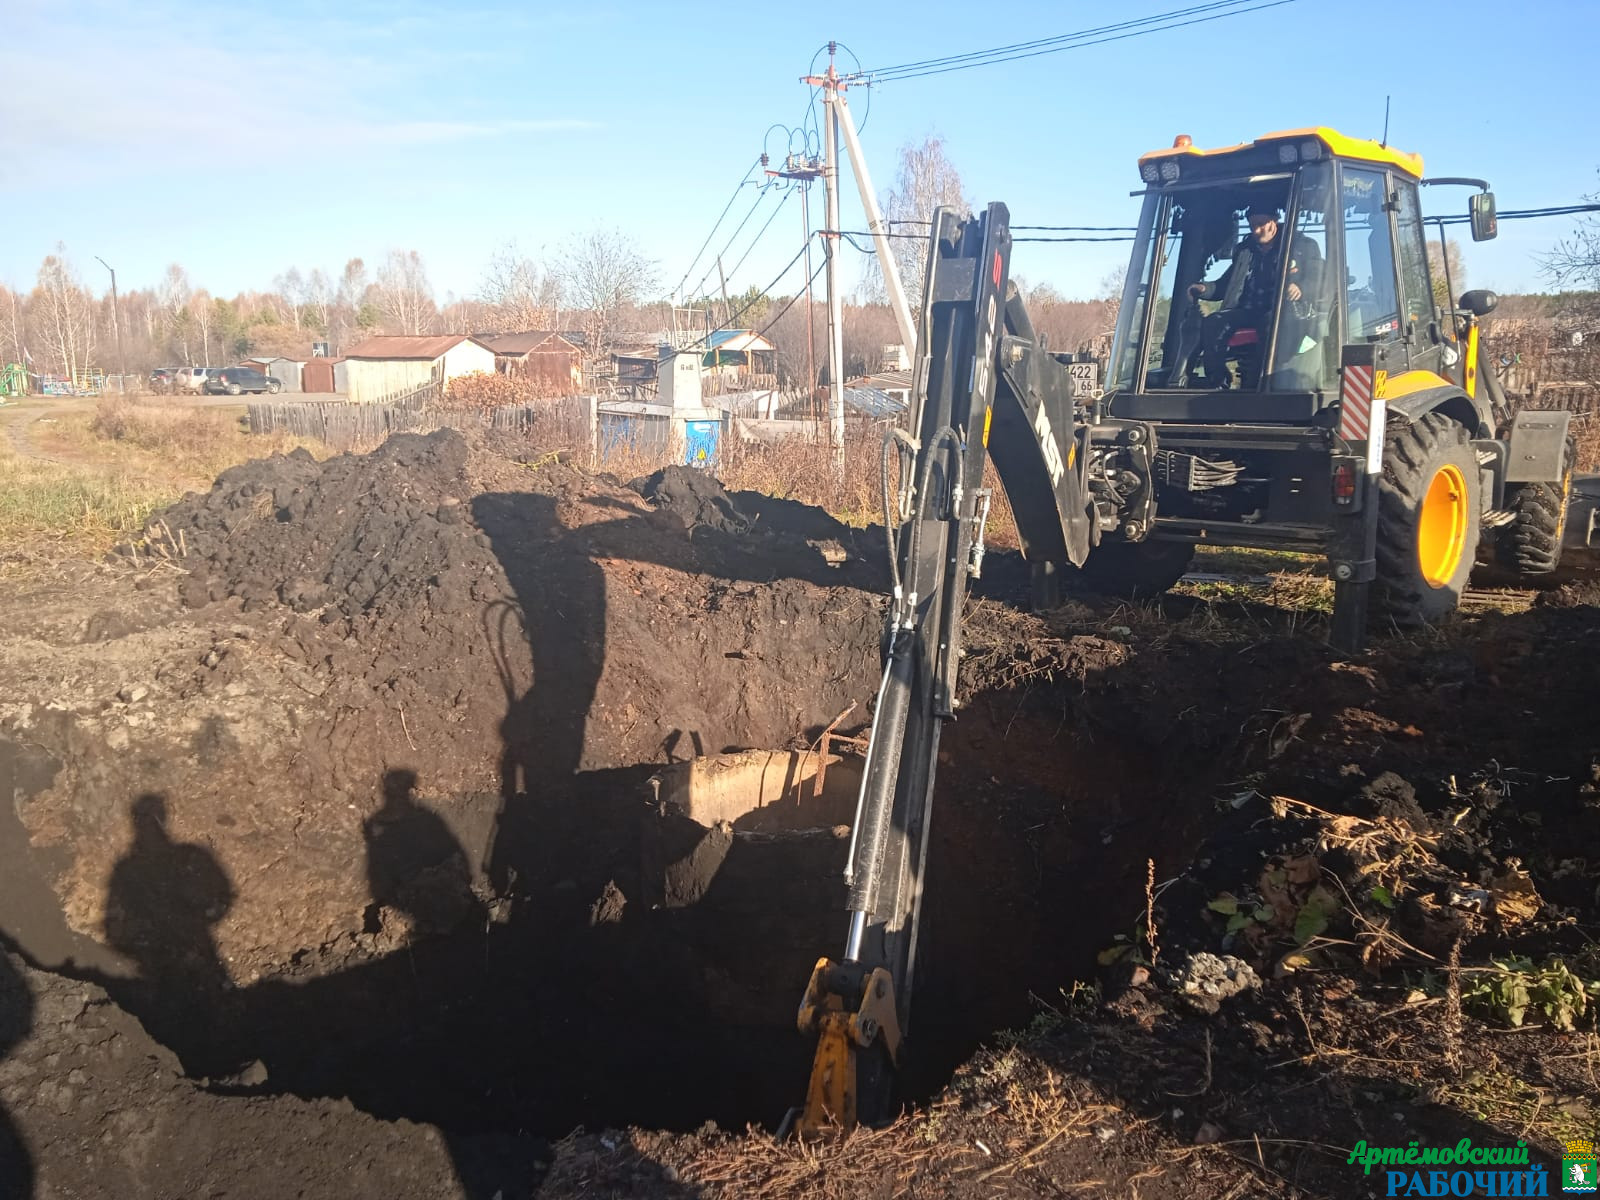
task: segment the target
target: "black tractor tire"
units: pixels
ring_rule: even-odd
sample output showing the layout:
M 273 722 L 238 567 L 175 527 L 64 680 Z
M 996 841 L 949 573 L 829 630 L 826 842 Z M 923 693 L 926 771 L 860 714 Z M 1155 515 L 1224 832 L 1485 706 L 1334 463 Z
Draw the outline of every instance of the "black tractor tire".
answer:
M 1079 579 L 1087 590 L 1103 595 L 1137 599 L 1153 597 L 1169 590 L 1187 571 L 1194 555 L 1194 544 L 1187 542 L 1162 541 L 1128 542 L 1114 541 L 1103 543 L 1091 550 L 1079 572 Z
M 1465 427 L 1436 410 L 1414 421 L 1394 421 L 1386 432 L 1379 500 L 1375 580 L 1371 613 L 1379 625 L 1412 628 L 1438 621 L 1458 607 L 1472 569 L 1480 535 L 1481 487 L 1477 457 Z M 1435 513 L 1428 523 L 1424 522 L 1424 502 L 1428 500 Z
M 1558 566 L 1565 530 L 1577 453 L 1576 442 L 1570 437 L 1566 444 L 1560 482 L 1537 482 L 1518 484 L 1508 488 L 1507 506 L 1517 514 L 1514 522 L 1500 530 L 1495 549 L 1500 564 L 1524 576 L 1536 577 L 1554 572 Z

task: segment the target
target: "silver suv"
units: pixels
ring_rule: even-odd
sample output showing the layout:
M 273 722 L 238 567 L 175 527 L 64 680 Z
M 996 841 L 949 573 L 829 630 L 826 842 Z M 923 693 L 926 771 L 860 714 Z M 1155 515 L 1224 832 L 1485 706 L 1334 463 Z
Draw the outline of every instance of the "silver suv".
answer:
M 207 380 L 223 368 L 203 367 L 183 367 L 174 372 L 171 389 L 175 392 L 201 392 Z

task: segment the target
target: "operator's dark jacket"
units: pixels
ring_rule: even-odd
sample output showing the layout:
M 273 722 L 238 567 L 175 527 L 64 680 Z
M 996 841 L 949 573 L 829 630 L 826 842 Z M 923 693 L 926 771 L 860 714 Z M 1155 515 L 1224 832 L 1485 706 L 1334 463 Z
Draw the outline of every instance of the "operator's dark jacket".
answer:
M 1209 300 L 1221 297 L 1222 310 L 1240 309 L 1254 267 L 1264 255 L 1253 236 L 1244 239 L 1236 246 L 1228 270 L 1217 280 L 1206 284 L 1200 298 Z M 1292 262 L 1288 281 L 1299 284 L 1303 295 L 1314 296 L 1320 287 L 1322 262 L 1321 254 L 1314 241 L 1303 234 L 1287 235 L 1280 230 L 1275 246 L 1286 236 L 1291 236 Z M 1276 299 L 1278 287 L 1278 271 L 1273 269 L 1270 280 L 1260 281 L 1259 289 L 1248 289 L 1264 299 L 1263 309 L 1249 309 L 1257 315 L 1266 316 L 1264 309 Z M 1282 262 L 1269 253 L 1268 257 L 1274 268 Z

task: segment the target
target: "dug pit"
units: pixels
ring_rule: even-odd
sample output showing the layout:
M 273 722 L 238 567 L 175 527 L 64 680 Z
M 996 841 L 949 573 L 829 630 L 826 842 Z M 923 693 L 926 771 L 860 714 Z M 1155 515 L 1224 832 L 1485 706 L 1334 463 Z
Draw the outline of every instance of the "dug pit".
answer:
M 95 981 L 213 1088 L 342 1098 L 377 1116 L 430 1122 L 450 1132 L 563 1134 L 575 1126 L 774 1126 L 802 1093 L 811 1051 L 793 1021 L 815 958 L 843 945 L 843 869 L 857 785 L 849 755 L 823 765 L 807 748 L 849 704 L 864 714 L 877 684 L 882 580 L 858 549 L 879 547 L 814 510 L 726 494 L 702 477 L 633 489 L 543 460 L 538 469 L 445 434 L 394 438 L 378 453 L 316 463 L 301 455 L 240 467 L 162 516 L 192 558 L 149 567 L 149 546 L 74 602 L 131 618 L 111 637 L 103 619 L 75 635 L 64 620 L 15 651 L 0 738 L 38 763 L 10 783 L 30 868 L 0 882 L 60 916 L 56 940 L 6 929 L 38 963 Z M 1095 951 L 1138 920 L 1147 858 L 1179 862 L 1222 762 L 1149 753 L 1151 731 L 1133 719 L 1092 724 L 1078 697 L 1087 679 L 1116 672 L 1125 650 L 1090 638 L 1050 660 L 1059 682 L 973 668 L 962 719 L 945 731 L 931 833 L 908 1097 L 928 1096 L 986 1035 L 1024 1022 L 1062 987 L 1093 972 Z M 1013 665 L 1033 651 L 1002 646 L 997 657 Z

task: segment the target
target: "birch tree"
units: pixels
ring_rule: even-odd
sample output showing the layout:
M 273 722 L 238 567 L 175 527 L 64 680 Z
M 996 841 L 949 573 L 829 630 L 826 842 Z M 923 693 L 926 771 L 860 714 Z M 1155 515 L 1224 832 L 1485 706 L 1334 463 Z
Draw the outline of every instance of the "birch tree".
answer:
M 378 305 L 399 334 L 418 335 L 430 332 L 436 312 L 435 301 L 422 259 L 417 251 L 391 250 L 378 274 L 375 288 Z
M 610 353 L 620 316 L 629 306 L 638 302 L 655 283 L 657 265 L 646 257 L 634 242 L 618 230 L 596 229 L 569 242 L 557 268 L 565 305 L 583 313 L 581 321 L 587 343 L 587 353 L 594 359 Z
M 88 367 L 94 344 L 94 314 L 93 301 L 66 255 L 64 245 L 58 243 L 57 253 L 46 257 L 39 271 L 35 290 L 27 308 L 34 325 L 33 330 L 53 366 L 59 366 L 62 376 L 69 381 L 75 379 L 79 371 Z
M 914 236 L 891 238 L 890 247 L 913 314 L 920 309 L 927 254 L 927 238 L 934 209 L 939 206 L 952 206 L 965 215 L 971 212 L 959 173 L 947 156 L 942 138 L 930 136 L 919 145 L 907 143 L 900 147 L 895 184 L 884 198 L 883 210 L 892 233 Z M 869 292 L 875 300 L 887 299 L 881 269 L 875 256 L 866 275 Z
M 188 307 L 194 293 L 186 272 L 178 263 L 171 263 L 168 268 L 159 292 L 164 315 L 164 322 L 169 342 L 180 348 L 184 365 L 194 365 L 191 348 L 192 322 Z

